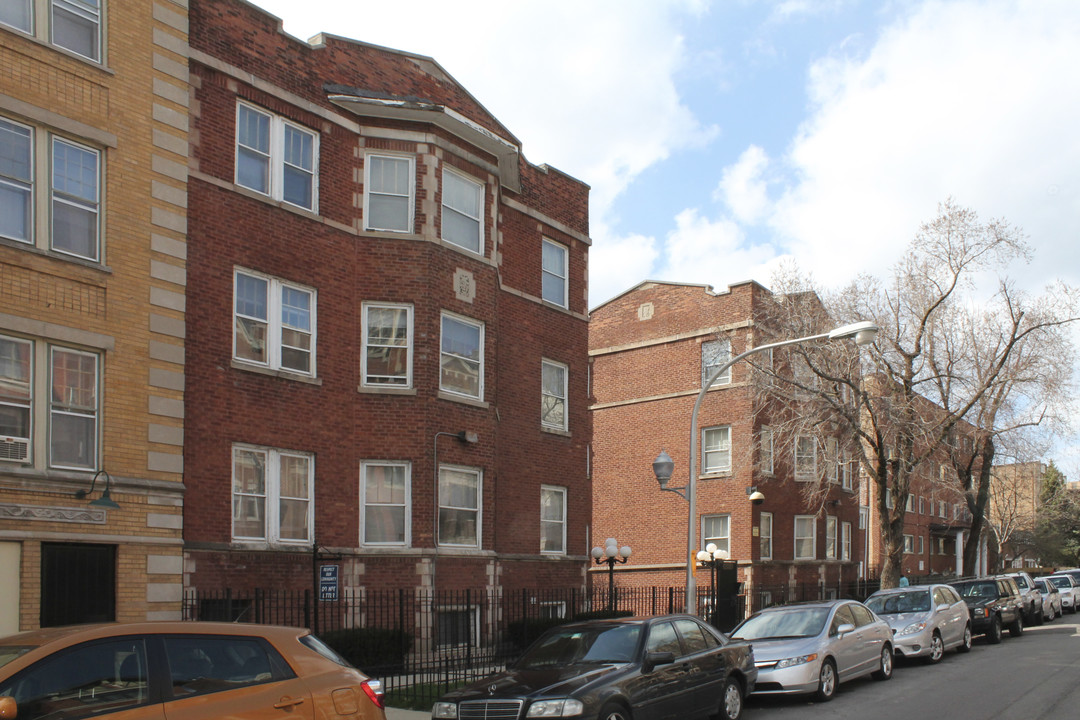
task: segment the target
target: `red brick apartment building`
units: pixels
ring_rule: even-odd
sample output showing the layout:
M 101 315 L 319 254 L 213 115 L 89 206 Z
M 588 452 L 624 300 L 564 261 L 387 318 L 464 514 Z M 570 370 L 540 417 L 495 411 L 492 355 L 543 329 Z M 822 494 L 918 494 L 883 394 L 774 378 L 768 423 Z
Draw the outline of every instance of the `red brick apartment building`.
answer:
M 692 408 L 709 369 L 752 347 L 776 341 L 762 334 L 761 324 L 775 300 L 768 290 L 753 282 L 737 284 L 718 294 L 708 286 L 646 281 L 592 311 L 590 333 L 594 443 L 594 535 L 598 538 L 614 537 L 634 550 L 629 563 L 617 567 L 620 585 L 683 584 L 686 566 L 688 505 L 679 495 L 660 491 L 650 465 L 663 449 L 675 460 L 671 486 L 686 486 Z M 738 579 L 747 591 L 797 583 L 834 587 L 856 579 L 865 546 L 859 531 L 860 503 L 852 463 L 835 436 L 774 438 L 768 413 L 756 393 L 750 364 L 741 361 L 707 392 L 699 416 L 700 475 L 697 479 L 695 526 L 700 548 L 712 541 L 738 562 Z M 811 504 L 803 495 L 810 483 L 825 486 L 826 493 Z M 765 494 L 764 503 L 755 506 L 747 498 L 751 487 Z M 698 586 L 708 584 L 708 571 L 699 571 Z
M 185 433 L 185 584 L 195 590 L 312 587 L 313 549 L 338 556 L 341 591 L 584 586 L 592 494 L 587 462 L 589 441 L 587 325 L 588 186 L 552 168 L 527 163 L 516 138 L 431 58 L 324 34 L 306 43 L 284 33 L 278 19 L 240 0 L 191 0 L 191 140 L 188 273 L 187 406 Z

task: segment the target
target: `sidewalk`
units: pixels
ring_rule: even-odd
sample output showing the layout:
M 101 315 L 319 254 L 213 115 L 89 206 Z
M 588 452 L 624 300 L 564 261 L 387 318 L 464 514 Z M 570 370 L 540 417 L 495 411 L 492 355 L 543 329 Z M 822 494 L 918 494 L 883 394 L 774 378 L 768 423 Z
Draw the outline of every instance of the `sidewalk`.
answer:
M 425 712 L 389 707 L 385 707 L 386 720 L 430 720 L 430 712 Z

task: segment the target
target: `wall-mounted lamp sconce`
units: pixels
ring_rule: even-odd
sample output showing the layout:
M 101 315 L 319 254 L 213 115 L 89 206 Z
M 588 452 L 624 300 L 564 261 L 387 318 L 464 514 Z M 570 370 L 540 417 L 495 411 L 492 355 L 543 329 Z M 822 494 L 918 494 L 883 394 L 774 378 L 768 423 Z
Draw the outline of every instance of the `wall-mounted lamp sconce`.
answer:
M 828 504 L 833 507 L 837 507 L 840 506 L 841 502 L 839 499 L 835 499 L 828 501 Z
M 764 502 L 765 498 L 764 494 L 759 491 L 756 486 L 750 486 L 746 488 L 746 493 L 750 502 L 754 505 L 760 505 Z
M 86 490 L 79 490 L 74 493 L 74 496 L 79 499 L 84 499 L 93 492 L 95 487 L 98 476 L 105 475 L 105 485 L 101 497 L 95 500 L 90 501 L 89 505 L 97 507 L 102 507 L 112 509 L 120 509 L 119 504 L 112 500 L 110 491 L 111 483 L 111 477 L 107 471 L 103 470 L 98 470 L 92 478 L 91 486 Z

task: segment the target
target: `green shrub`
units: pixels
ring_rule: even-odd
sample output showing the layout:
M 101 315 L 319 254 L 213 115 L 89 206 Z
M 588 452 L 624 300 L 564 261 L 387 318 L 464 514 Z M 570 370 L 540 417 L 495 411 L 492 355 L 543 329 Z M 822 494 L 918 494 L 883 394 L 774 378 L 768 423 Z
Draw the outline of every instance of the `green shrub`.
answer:
M 402 630 L 374 628 L 360 628 L 329 631 L 320 635 L 322 640 L 352 664 L 366 673 L 377 676 L 401 673 L 406 670 L 406 658 L 412 644 L 412 635 Z

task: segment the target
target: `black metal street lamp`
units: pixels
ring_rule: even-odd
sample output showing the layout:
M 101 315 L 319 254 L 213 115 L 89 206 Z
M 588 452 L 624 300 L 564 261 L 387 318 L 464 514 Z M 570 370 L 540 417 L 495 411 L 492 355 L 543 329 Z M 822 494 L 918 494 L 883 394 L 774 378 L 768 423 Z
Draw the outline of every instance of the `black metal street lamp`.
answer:
M 615 608 L 613 570 L 616 563 L 626 563 L 632 551 L 629 546 L 619 546 L 615 538 L 608 538 L 603 548 L 598 546 L 593 548 L 591 554 L 597 565 L 608 564 L 609 581 L 608 608 L 612 613 Z
M 709 622 L 715 626 L 718 610 L 719 595 L 717 586 L 718 572 L 729 558 L 729 552 L 718 548 L 714 543 L 709 543 L 704 550 L 698 552 L 696 558 L 701 568 L 710 568 L 711 590 L 711 601 Z

